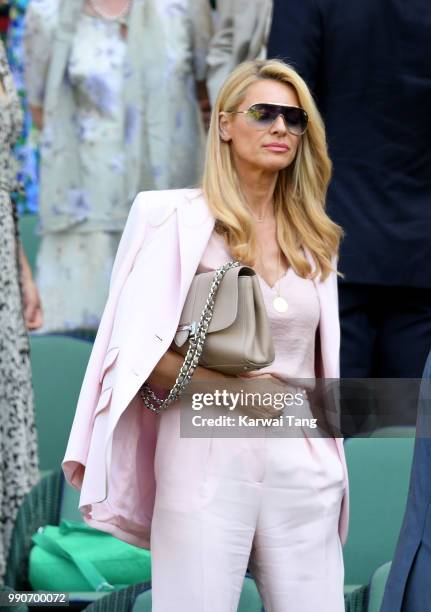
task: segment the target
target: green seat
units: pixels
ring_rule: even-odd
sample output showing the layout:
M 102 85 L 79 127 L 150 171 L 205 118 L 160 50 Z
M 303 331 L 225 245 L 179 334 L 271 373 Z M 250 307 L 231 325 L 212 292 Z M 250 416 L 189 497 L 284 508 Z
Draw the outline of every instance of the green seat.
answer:
M 38 433 L 40 470 L 58 470 L 64 455 L 82 382 L 92 347 L 91 343 L 59 335 L 31 335 L 30 340 L 32 373 L 35 398 L 35 405 L 36 425 Z
M 388 562 L 377 569 L 372 576 L 369 587 L 368 596 L 368 605 L 367 612 L 380 612 L 381 607 L 386 584 L 391 566 L 391 562 Z
M 46 473 L 25 497 L 18 513 L 12 534 L 10 555 L 8 561 L 5 578 L 5 584 L 17 591 L 32 590 L 28 579 L 30 550 L 33 544 L 31 540 L 32 535 L 42 526 L 49 525 L 58 525 L 62 519 L 71 520 L 81 520 L 81 516 L 78 510 L 79 492 L 66 484 L 62 472 L 59 470 Z M 69 592 L 70 603 L 74 610 L 81 610 L 85 608 L 91 603 L 107 597 L 106 592 L 96 592 L 92 591 L 78 592 Z M 143 585 L 139 584 L 122 591 L 118 601 L 123 601 L 125 592 L 134 594 L 133 601 L 137 594 L 141 592 Z M 106 612 L 117 611 L 117 607 Z M 123 610 L 129 612 L 130 607 Z M 147 584 L 145 588 L 151 586 Z
M 35 394 L 36 425 L 38 430 L 40 467 L 44 475 L 25 498 L 19 511 L 12 536 L 11 553 L 7 567 L 6 584 L 17 590 L 31 590 L 28 580 L 28 562 L 31 545 L 31 537 L 41 525 L 58 525 L 62 519 L 71 520 L 82 520 L 78 508 L 79 492 L 66 484 L 61 473 L 60 465 L 64 455 L 82 382 L 92 347 L 91 343 L 66 336 L 56 335 L 31 335 L 30 341 L 33 382 Z M 82 609 L 92 602 L 105 597 L 107 593 L 83 592 L 70 593 L 70 598 L 75 610 Z
M 238 608 L 238 612 L 261 612 L 263 606 L 255 581 L 251 578 L 247 577 L 244 579 L 243 588 L 241 594 Z
M 33 275 L 35 274 L 35 265 L 41 237 L 36 234 L 36 230 L 38 221 L 38 215 L 26 214 L 28 215 L 22 215 L 19 219 L 19 230 L 22 244 L 31 268 Z
M 80 492 L 71 486 L 64 480 L 60 504 L 60 509 L 59 524 L 62 520 L 71 521 L 82 521 L 82 516 L 79 510 L 78 503 L 79 505 Z
M 344 550 L 345 584 L 368 584 L 372 574 L 375 569 L 393 558 L 396 545 L 404 514 L 408 491 L 414 443 L 414 428 L 404 428 L 397 430 L 377 431 L 372 438 L 352 438 L 345 441 L 345 450 L 350 482 L 350 495 L 351 503 L 349 536 Z M 395 434 L 399 437 L 383 437 Z
M 124 610 L 130 610 L 133 612 L 151 612 L 152 608 L 152 591 L 148 582 L 147 588 L 142 584 L 142 592 L 136 596 L 136 591 L 130 588 L 107 595 L 104 599 L 96 602 L 86 608 L 87 612 L 108 612 Z M 256 585 L 253 579 L 249 577 L 245 577 L 242 591 L 238 608 L 238 612 L 262 612 L 262 603 Z
M 345 605 L 345 612 L 365 612 L 365 609 L 367 597 L 367 586 L 363 585 L 359 587 L 345 587 L 344 595 Z

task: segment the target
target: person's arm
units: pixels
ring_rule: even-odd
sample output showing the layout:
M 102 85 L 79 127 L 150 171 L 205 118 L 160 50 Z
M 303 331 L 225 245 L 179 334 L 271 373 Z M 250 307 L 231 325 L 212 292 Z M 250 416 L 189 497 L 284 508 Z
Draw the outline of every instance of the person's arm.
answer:
M 234 31 L 234 0 L 218 0 L 217 5 L 219 12 L 219 16 L 217 30 L 210 43 L 207 58 L 208 73 L 207 76 L 207 85 L 211 104 L 213 107 L 219 91 L 223 83 L 233 67 L 232 62 Z
M 213 32 L 211 10 L 208 0 L 192 0 L 189 4 L 189 23 L 191 39 L 193 70 L 195 76 L 197 96 L 202 115 L 204 125 L 208 128 L 210 117 L 210 109 L 209 98 L 206 85 L 206 75 L 207 71 L 206 60 L 209 45 Z
M 180 369 L 184 361 L 183 357 L 172 350 L 170 348 L 162 357 L 153 370 L 147 381 L 150 385 L 154 384 L 167 390 L 171 389 L 174 385 Z M 198 365 L 193 375 L 193 381 L 219 381 L 223 379 L 227 381 L 236 378 Z
M 40 130 L 43 126 L 43 106 L 46 83 L 58 13 L 58 0 L 32 0 L 27 8 L 25 18 L 24 45 L 26 94 L 34 125 Z
M 253 377 L 244 377 L 230 376 L 226 374 L 200 366 L 198 366 L 193 375 L 193 382 L 202 382 L 209 383 L 214 382 L 215 388 L 220 389 L 225 383 L 226 389 L 229 389 L 229 382 L 232 383 L 230 389 L 238 392 L 239 389 L 238 384 L 241 379 L 241 387 L 246 386 L 248 391 L 256 393 L 271 392 L 275 393 L 280 391 L 279 386 L 271 386 L 271 381 L 277 385 L 281 384 L 276 378 L 269 374 L 262 374 L 254 373 Z M 147 383 L 151 385 L 155 385 L 167 391 L 173 387 L 184 359 L 182 356 L 169 349 L 162 357 L 157 364 L 148 378 Z M 261 418 L 267 418 L 278 417 L 281 411 L 267 405 L 257 405 L 253 404 L 243 407 L 244 411 L 250 416 Z M 270 386 L 263 387 L 258 381 L 267 380 Z
M 28 330 L 35 330 L 41 327 L 43 323 L 43 314 L 38 290 L 34 281 L 30 266 L 21 244 L 20 242 L 19 247 L 19 255 L 21 271 L 21 276 L 23 295 L 24 319 Z
M 316 0 L 274 0 L 272 20 L 267 52 L 268 58 L 280 58 L 293 66 L 305 80 L 312 92 L 316 95 L 318 87 L 320 68 L 323 52 L 323 39 L 321 19 Z
M 198 81 L 196 84 L 196 88 L 198 101 L 201 113 L 204 126 L 208 131 L 209 127 L 211 118 L 211 105 L 208 91 L 207 86 L 205 81 Z

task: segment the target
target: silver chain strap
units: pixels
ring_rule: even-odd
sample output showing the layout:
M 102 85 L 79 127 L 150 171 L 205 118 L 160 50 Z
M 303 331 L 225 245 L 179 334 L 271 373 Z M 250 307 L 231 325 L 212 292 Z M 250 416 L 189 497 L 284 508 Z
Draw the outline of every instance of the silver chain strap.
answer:
M 178 399 L 190 382 L 202 354 L 207 333 L 214 313 L 215 299 L 217 292 L 222 280 L 227 272 L 231 269 L 239 266 L 240 262 L 236 261 L 232 261 L 216 269 L 210 288 L 209 294 L 197 325 L 194 330 L 190 333 L 189 340 L 189 346 L 182 365 L 174 385 L 165 399 L 161 400 L 151 389 L 146 381 L 139 390 L 139 394 L 146 408 L 156 413 L 166 410 L 168 406 Z

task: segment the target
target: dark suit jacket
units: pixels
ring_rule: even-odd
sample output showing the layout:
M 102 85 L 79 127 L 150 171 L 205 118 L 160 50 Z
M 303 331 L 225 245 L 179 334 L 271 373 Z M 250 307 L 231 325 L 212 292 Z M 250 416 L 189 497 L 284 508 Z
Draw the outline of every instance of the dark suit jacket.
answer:
M 425 367 L 421 389 L 421 398 L 418 408 L 417 435 L 415 446 L 407 507 L 387 585 L 381 612 L 426 612 L 431 609 L 431 450 L 431 352 Z
M 431 287 L 431 258 L 431 0 L 274 0 L 273 24 L 268 47 L 268 57 L 280 57 L 293 65 L 304 78 L 312 90 L 326 124 L 330 154 L 334 164 L 334 176 L 328 195 L 328 209 L 331 216 L 345 229 L 346 237 L 342 246 L 340 268 L 346 275 L 345 281 L 389 285 Z

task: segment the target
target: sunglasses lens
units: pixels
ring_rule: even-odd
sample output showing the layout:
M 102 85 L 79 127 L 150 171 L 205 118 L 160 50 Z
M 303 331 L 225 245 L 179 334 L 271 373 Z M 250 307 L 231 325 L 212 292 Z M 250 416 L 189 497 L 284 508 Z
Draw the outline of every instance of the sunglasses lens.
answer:
M 270 104 L 265 103 L 252 105 L 248 110 L 246 116 L 250 122 L 258 129 L 265 129 L 271 126 L 278 117 L 282 115 L 285 121 L 288 130 L 295 135 L 300 135 L 304 133 L 307 127 L 308 117 L 306 113 L 303 109 L 294 107 L 288 107 Z
M 300 135 L 304 133 L 306 129 L 308 121 L 308 117 L 306 113 L 302 109 L 298 108 L 285 108 L 283 114 L 285 120 L 289 131 L 296 135 Z
M 274 106 L 263 104 L 256 104 L 249 108 L 246 117 L 257 127 L 264 129 L 270 126 L 274 122 L 277 117 L 277 112 Z

